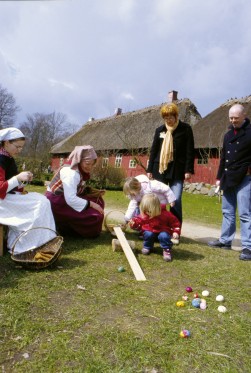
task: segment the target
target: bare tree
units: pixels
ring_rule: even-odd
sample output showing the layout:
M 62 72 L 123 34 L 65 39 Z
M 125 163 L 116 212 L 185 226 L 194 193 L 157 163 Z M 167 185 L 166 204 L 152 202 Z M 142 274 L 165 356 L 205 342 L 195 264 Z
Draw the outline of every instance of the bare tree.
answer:
M 76 126 L 69 123 L 65 114 L 52 112 L 54 113 L 48 114 L 36 113 L 32 115 L 27 115 L 27 120 L 21 124 L 20 129 L 25 135 L 27 139 L 27 142 L 22 155 L 31 157 L 34 159 L 39 159 L 43 162 L 49 162 L 50 156 L 49 152 L 52 146 L 59 142 L 68 136 L 76 131 Z
M 15 123 L 16 114 L 20 109 L 20 107 L 16 105 L 16 101 L 14 97 L 11 93 L 8 92 L 6 88 L 3 88 L 0 84 L 0 129 L 11 126 Z

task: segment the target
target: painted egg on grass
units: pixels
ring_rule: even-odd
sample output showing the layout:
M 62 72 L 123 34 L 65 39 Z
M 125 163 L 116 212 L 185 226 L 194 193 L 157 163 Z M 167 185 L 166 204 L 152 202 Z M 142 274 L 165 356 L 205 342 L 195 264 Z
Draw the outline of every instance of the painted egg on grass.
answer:
M 222 313 L 225 313 L 227 311 L 226 307 L 221 305 L 221 306 L 218 307 L 218 311 Z
M 188 299 L 188 297 L 189 296 L 186 295 L 182 296 L 182 299 L 185 301 L 189 300 Z
M 192 292 L 192 290 L 193 292 L 192 287 L 186 287 L 186 292 Z
M 220 302 L 224 301 L 224 299 L 223 295 L 217 295 L 216 297 L 216 301 Z
M 194 296 L 194 298 L 199 298 L 199 294 L 197 293 L 195 293 Z
M 192 306 L 196 308 L 200 308 L 200 304 L 201 302 L 200 298 L 196 298 L 192 300 Z
M 199 307 L 201 310 L 205 310 L 207 307 L 207 306 L 206 302 L 201 302 L 199 306 Z
M 185 302 L 183 301 L 177 301 L 176 304 L 177 307 L 184 307 L 185 306 Z
M 118 267 L 118 272 L 125 272 L 125 268 L 123 266 L 119 266 L 121 267 Z
M 201 299 L 201 303 L 205 303 L 206 305 L 206 300 L 202 298 Z
M 187 338 L 191 336 L 191 334 L 189 330 L 184 329 L 184 331 L 183 329 L 180 333 L 180 337 L 185 338 Z
M 208 290 L 204 290 L 203 292 L 202 290 L 202 296 L 207 297 L 208 297 L 210 293 L 209 292 Z

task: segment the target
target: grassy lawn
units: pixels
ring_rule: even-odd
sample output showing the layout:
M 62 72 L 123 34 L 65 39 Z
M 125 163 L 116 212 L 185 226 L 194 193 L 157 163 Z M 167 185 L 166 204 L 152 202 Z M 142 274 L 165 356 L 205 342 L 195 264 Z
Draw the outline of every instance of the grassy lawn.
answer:
M 250 297 L 251 280 L 250 275 L 251 263 L 239 261 L 237 252 L 213 249 L 189 239 L 183 239 L 180 245 L 173 250 L 173 262 L 164 263 L 159 247 L 149 256 L 141 256 L 142 243 L 134 233 L 126 233 L 127 238 L 136 241 L 136 256 L 147 279 L 144 283 L 136 281 L 124 254 L 112 251 L 111 244 L 112 236 L 104 230 L 99 238 L 92 240 L 66 237 L 63 246 L 63 255 L 53 267 L 39 271 L 25 270 L 17 267 L 7 254 L 0 259 L 0 365 L 2 372 L 51 373 L 81 372 L 143 373 L 178 372 L 228 373 L 251 372 L 250 351 L 251 312 Z M 221 221 L 220 202 L 215 198 L 184 194 L 184 218 L 202 224 L 219 225 Z M 105 197 L 107 208 L 125 210 L 128 202 L 121 192 L 107 192 Z M 210 291 L 206 310 L 195 309 L 191 304 L 194 292 L 200 293 L 206 289 Z M 181 300 L 188 285 L 194 289 L 184 307 L 176 307 L 176 301 Z M 219 303 L 214 298 L 219 294 L 224 294 L 227 313 L 218 313 Z M 183 339 L 178 335 L 183 328 L 191 331 L 191 338 Z M 118 272 L 118 266 L 124 266 L 125 272 Z M 45 188 L 36 188 L 40 193 Z

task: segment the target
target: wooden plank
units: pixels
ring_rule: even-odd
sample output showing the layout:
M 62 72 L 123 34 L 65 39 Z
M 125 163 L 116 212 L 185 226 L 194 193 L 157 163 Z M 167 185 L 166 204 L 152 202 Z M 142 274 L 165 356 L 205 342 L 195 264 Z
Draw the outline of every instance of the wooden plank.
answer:
M 128 243 L 124 234 L 121 228 L 122 227 L 114 227 L 114 232 L 115 232 L 124 252 L 133 272 L 137 281 L 145 281 L 146 279 L 144 274 L 132 250 Z
M 112 247 L 113 251 L 123 251 L 122 248 L 122 247 L 118 239 L 113 239 L 112 242 Z M 131 248 L 131 249 L 135 249 L 135 242 L 130 240 L 127 240 L 128 243 Z

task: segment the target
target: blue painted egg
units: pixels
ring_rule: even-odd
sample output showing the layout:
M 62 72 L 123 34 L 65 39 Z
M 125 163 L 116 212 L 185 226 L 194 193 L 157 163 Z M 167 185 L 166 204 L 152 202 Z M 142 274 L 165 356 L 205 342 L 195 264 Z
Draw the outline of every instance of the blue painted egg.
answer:
M 200 308 L 200 304 L 201 302 L 200 298 L 194 298 L 192 301 L 192 306 L 196 308 Z

